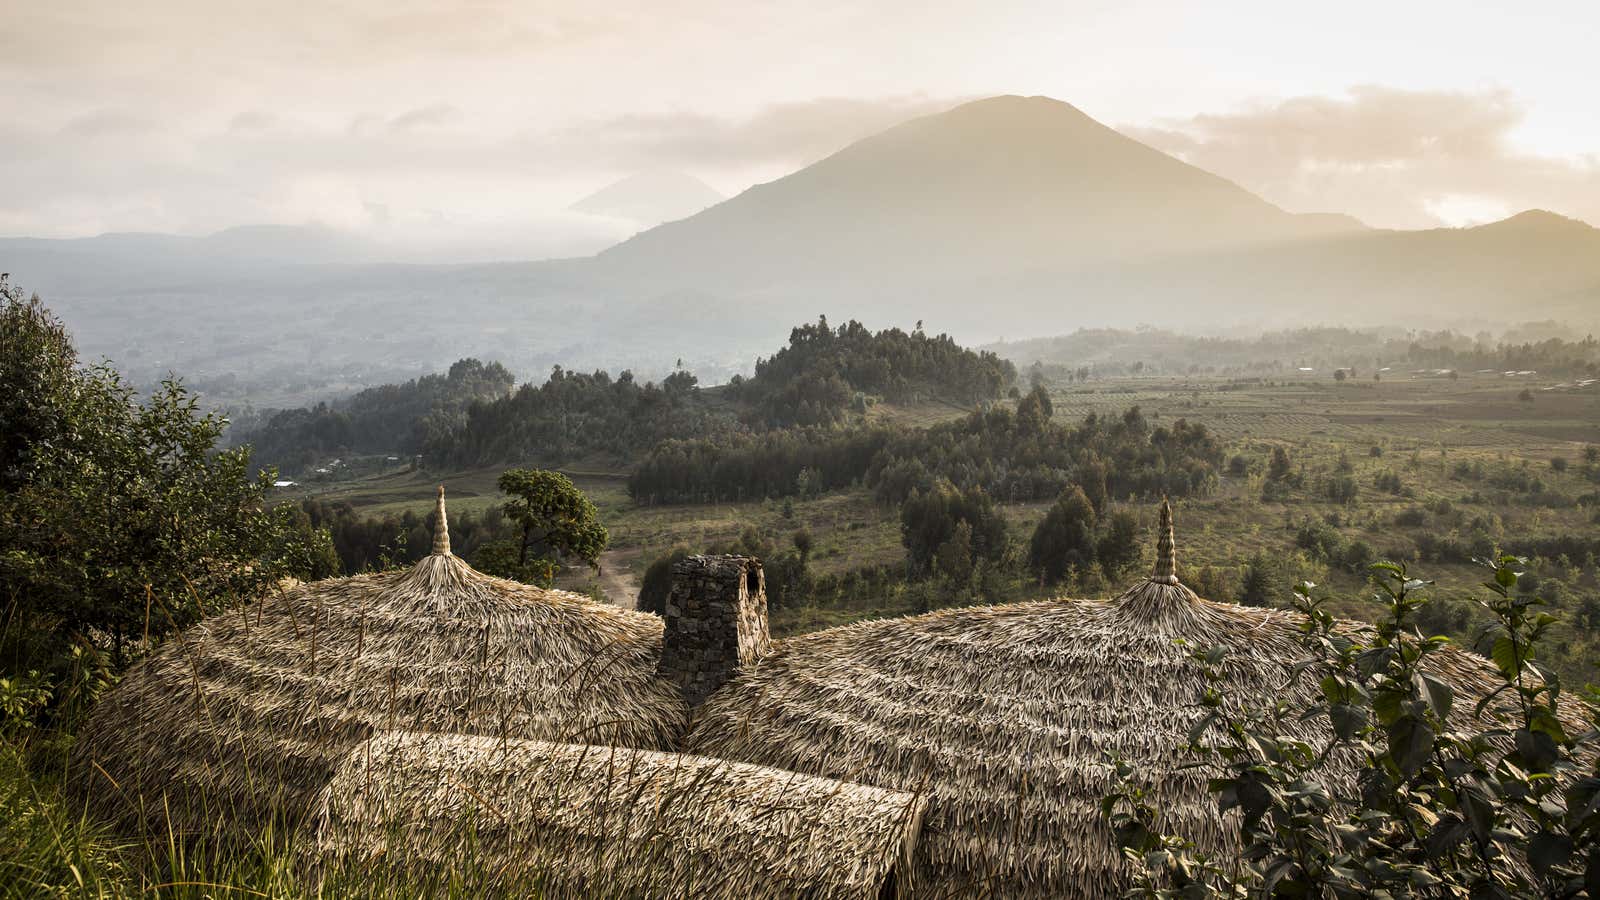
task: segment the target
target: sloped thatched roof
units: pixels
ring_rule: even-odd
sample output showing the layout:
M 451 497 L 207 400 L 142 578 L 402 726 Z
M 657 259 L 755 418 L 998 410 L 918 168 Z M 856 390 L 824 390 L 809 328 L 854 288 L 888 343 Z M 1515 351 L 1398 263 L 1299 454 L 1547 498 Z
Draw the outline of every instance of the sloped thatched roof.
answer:
M 1164 506 L 1155 574 L 1112 601 L 1049 601 L 941 611 L 915 617 L 863 622 L 779 641 L 756 668 L 731 682 L 699 708 L 686 746 L 692 752 L 929 794 L 928 822 L 918 850 L 918 883 L 955 895 L 1114 897 L 1124 888 L 1125 868 L 1097 806 L 1113 782 L 1106 752 L 1121 754 L 1149 779 L 1169 828 L 1218 853 L 1232 847 L 1232 828 L 1220 819 L 1202 772 L 1181 769 L 1204 680 L 1191 650 L 1227 646 L 1225 691 L 1233 701 L 1255 705 L 1281 695 L 1295 665 L 1305 658 L 1294 613 L 1203 601 L 1177 581 L 1170 512 Z M 1431 657 L 1464 698 L 1487 693 L 1497 682 L 1486 659 L 1448 649 Z M 1289 692 L 1309 701 L 1317 686 L 1313 677 Z M 1304 722 L 1305 735 L 1323 734 L 1321 722 Z
M 316 810 L 312 845 L 320 863 L 372 874 L 375 863 L 423 883 L 442 872 L 458 873 L 464 858 L 479 871 L 463 885 L 470 894 L 534 892 L 543 897 L 860 898 L 892 897 L 909 888 L 910 859 L 926 800 L 915 795 L 709 758 L 670 753 L 455 735 L 390 733 L 352 752 L 323 793 Z
M 171 817 L 180 830 L 209 829 L 221 822 L 260 825 L 270 812 L 296 821 L 348 750 L 379 730 L 443 731 L 653 748 L 666 746 L 682 729 L 685 710 L 676 690 L 655 680 L 663 626 L 657 617 L 598 604 L 585 597 L 485 576 L 450 553 L 442 487 L 439 492 L 433 552 L 408 570 L 341 578 L 298 586 L 259 603 L 206 619 L 168 642 L 133 669 L 99 705 L 77 748 L 85 792 L 112 816 Z

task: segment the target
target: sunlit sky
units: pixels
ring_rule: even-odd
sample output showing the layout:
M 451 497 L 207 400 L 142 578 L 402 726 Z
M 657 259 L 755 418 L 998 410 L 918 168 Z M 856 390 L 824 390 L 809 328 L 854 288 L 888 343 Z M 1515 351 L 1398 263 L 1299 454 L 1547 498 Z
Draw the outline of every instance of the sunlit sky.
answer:
M 618 178 L 646 168 L 691 172 L 727 195 L 793 170 L 885 126 L 977 97 L 1006 93 L 1047 95 L 1071 102 L 1101 121 L 1229 178 L 1294 211 L 1340 211 L 1388 228 L 1467 224 L 1538 206 L 1600 223 L 1599 4 L 1578 0 L 1489 4 L 1352 0 L 1336 4 L 1265 2 L 1020 2 L 1014 0 L 841 3 L 830 0 L 548 0 L 524 4 L 483 0 L 283 0 L 279 2 L 0 0 L 0 113 L 7 125 L 0 154 L 0 235 L 76 236 L 122 230 L 198 233 L 261 222 L 497 239 L 579 227 L 565 205 Z

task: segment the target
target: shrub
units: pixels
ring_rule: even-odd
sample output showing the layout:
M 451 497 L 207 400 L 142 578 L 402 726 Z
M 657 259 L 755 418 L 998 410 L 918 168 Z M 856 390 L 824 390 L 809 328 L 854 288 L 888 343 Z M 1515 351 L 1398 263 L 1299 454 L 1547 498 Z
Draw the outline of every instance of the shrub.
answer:
M 1192 656 L 1207 672 L 1208 685 L 1198 700 L 1205 714 L 1189 733 L 1190 751 L 1239 838 L 1242 852 L 1222 860 L 1199 856 L 1184 835 L 1164 834 L 1140 772 L 1113 758 L 1119 785 L 1101 804 L 1119 845 L 1140 876 L 1131 896 L 1187 898 L 1292 897 L 1584 897 L 1600 872 L 1600 818 L 1594 811 L 1600 785 L 1595 759 L 1596 732 L 1570 733 L 1558 708 L 1560 678 L 1534 660 L 1554 620 L 1518 584 L 1527 560 L 1506 556 L 1492 560 L 1487 634 L 1504 701 L 1495 713 L 1452 718 L 1457 689 L 1423 661 L 1449 642 L 1420 635 L 1427 583 L 1393 563 L 1373 566 L 1385 613 L 1370 632 L 1344 631 L 1304 584 L 1295 593 L 1294 606 L 1304 616 L 1303 643 L 1311 656 L 1295 675 L 1319 680 L 1321 700 L 1303 708 L 1277 697 L 1243 709 L 1221 689 L 1228 648 L 1198 648 Z M 1314 744 L 1290 736 L 1306 718 L 1324 722 L 1332 739 Z M 1345 790 L 1328 761 L 1354 759 L 1362 764 L 1353 790 Z M 1454 620 L 1454 609 L 1429 615 Z

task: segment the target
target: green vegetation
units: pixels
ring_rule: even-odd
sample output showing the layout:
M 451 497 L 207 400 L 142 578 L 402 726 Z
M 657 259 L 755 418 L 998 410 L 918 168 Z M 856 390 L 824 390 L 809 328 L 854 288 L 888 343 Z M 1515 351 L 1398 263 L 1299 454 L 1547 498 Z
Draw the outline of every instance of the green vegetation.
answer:
M 259 463 L 293 474 L 305 473 L 321 461 L 358 454 L 402 454 L 409 457 L 461 427 L 469 404 L 503 397 L 512 389 L 513 376 L 497 362 L 486 364 L 468 357 L 453 364 L 445 374 L 428 375 L 407 382 L 365 389 L 344 402 L 260 413 L 250 422 L 236 421 L 231 437 L 234 444 L 251 444 Z
M 933 397 L 968 404 L 999 398 L 1017 377 L 1013 364 L 987 352 L 975 353 L 956 344 L 947 334 L 929 339 L 919 327 L 910 334 L 894 328 L 873 333 L 854 320 L 833 330 L 824 319 L 792 329 L 788 345 L 769 359 L 757 361 L 753 378 L 735 377 L 728 387 L 729 396 L 752 407 L 749 419 L 773 427 L 837 424 L 846 420 L 853 407 L 860 411 L 869 397 L 902 404 Z
M 0 774 L 0 838 L 22 845 L 19 881 L 49 893 L 186 896 L 243 890 L 309 897 L 315 889 L 290 875 L 292 849 L 270 838 L 240 854 L 177 858 L 173 847 L 122 844 L 76 814 L 55 787 L 75 718 L 122 666 L 195 617 L 269 592 L 281 577 L 363 572 L 412 562 L 429 551 L 433 489 L 449 485 L 453 550 L 486 571 L 590 592 L 616 603 L 660 610 L 673 561 L 690 552 L 741 552 L 764 559 L 775 633 L 952 606 L 1056 596 L 1107 596 L 1132 583 L 1160 496 L 1177 500 L 1180 574 L 1202 596 L 1257 605 L 1307 605 L 1288 586 L 1308 579 L 1328 586 L 1315 611 L 1385 621 L 1370 605 L 1353 600 L 1377 560 L 1427 567 L 1440 581 L 1430 602 L 1406 607 L 1406 623 L 1495 657 L 1502 637 L 1538 618 L 1508 621 L 1510 607 L 1468 602 L 1478 559 L 1503 548 L 1529 560 L 1498 599 L 1530 610 L 1535 596 L 1554 617 L 1536 626 L 1543 674 L 1582 683 L 1600 657 L 1600 389 L 1543 376 L 1387 374 L 1379 381 L 1314 372 L 1279 378 L 1158 374 L 1172 359 L 1114 378 L 1103 365 L 1037 366 L 1010 396 L 1010 366 L 924 334 L 806 325 L 748 381 L 704 390 L 682 371 L 657 385 L 563 372 L 507 395 L 503 369 L 472 363 L 339 407 L 281 419 L 284 452 L 309 464 L 349 448 L 423 446 L 423 465 L 337 473 L 273 498 L 270 473 L 251 478 L 249 450 L 217 448 L 222 425 L 175 382 L 138 398 L 108 369 L 81 368 L 67 336 L 42 307 L 8 289 L 0 325 L 1 581 L 5 602 L 0 698 L 8 728 Z M 1587 366 L 1588 342 L 1530 343 L 1542 371 Z M 1390 721 L 1374 704 L 1360 734 L 1380 769 Z M 1339 363 L 1364 374 L 1387 349 Z M 1276 853 L 1281 830 L 1248 836 Z M 565 470 L 504 470 L 504 465 L 544 462 Z M 1417 711 L 1438 741 L 1450 736 Z M 1419 797 L 1427 785 L 1395 782 Z
M 1449 639 L 1423 636 L 1426 583 L 1392 562 L 1374 566 L 1379 614 L 1375 628 L 1361 633 L 1340 627 L 1308 583 L 1297 589 L 1293 606 L 1304 617 L 1303 642 L 1310 655 L 1298 676 L 1319 682 L 1322 701 L 1303 709 L 1281 700 L 1264 708 L 1211 687 L 1196 701 L 1208 712 L 1190 733 L 1191 753 L 1207 773 L 1222 811 L 1234 811 L 1242 850 L 1236 859 L 1205 859 L 1183 836 L 1160 833 L 1160 815 L 1133 769 L 1117 765 L 1124 786 L 1102 805 L 1128 858 L 1145 873 L 1137 894 L 1155 898 L 1362 896 L 1576 897 L 1600 889 L 1600 771 L 1594 764 L 1595 731 L 1576 718 L 1583 705 L 1563 701 L 1560 675 L 1538 660 L 1555 620 L 1522 585 L 1527 560 L 1501 555 L 1488 560 L 1485 640 L 1502 683 L 1467 715 L 1454 714 L 1456 689 L 1425 664 Z M 1295 739 L 1286 723 L 1314 718 L 1327 724 L 1326 743 Z M 1214 686 L 1223 682 L 1228 650 L 1196 648 Z M 1358 760 L 1354 791 L 1331 769 Z
M 141 400 L 109 367 L 83 368 L 64 329 L 40 303 L 0 281 L 0 523 L 0 673 L 37 673 L 59 681 L 83 654 L 108 654 L 115 665 L 126 662 L 143 646 L 226 606 L 265 595 L 283 576 L 322 577 L 337 570 L 331 544 L 289 506 L 268 506 L 272 475 L 249 478 L 249 450 L 216 450 L 225 422 L 199 412 L 198 402 L 173 380 Z
M 755 376 L 702 392 L 694 375 L 681 369 L 657 383 L 638 383 L 628 370 L 614 378 L 602 370 L 585 375 L 557 367 L 542 385 L 525 384 L 512 393 L 510 374 L 498 364 L 469 359 L 454 364 L 448 373 L 366 390 L 341 403 L 272 413 L 237 429 L 235 442 L 255 444 L 259 457 L 296 473 L 310 471 L 317 463 L 358 454 L 422 455 L 431 469 L 446 470 L 505 463 L 564 463 L 596 456 L 626 462 L 670 439 L 724 440 L 741 433 L 810 425 L 835 425 L 863 415 L 880 399 L 895 403 L 937 399 L 966 404 L 998 399 L 1015 378 L 1013 365 L 993 355 L 966 350 L 947 337 L 893 329 L 872 333 L 854 320 L 834 329 L 824 321 L 794 329 L 789 343 L 770 359 L 757 362 Z
M 1591 336 L 1574 341 L 1549 324 L 1515 329 L 1497 339 L 1485 333 L 1470 336 L 1449 331 L 1415 333 L 1392 329 L 1307 328 L 1268 333 L 1252 338 L 1195 337 L 1162 330 L 1082 329 L 1069 335 L 1029 340 L 993 347 L 1013 359 L 1036 360 L 1041 372 L 1063 381 L 1134 375 L 1187 375 L 1296 374 L 1302 369 L 1341 381 L 1354 380 L 1358 371 L 1372 371 L 1376 377 L 1390 369 L 1423 370 L 1428 374 L 1448 377 L 1448 372 L 1530 372 L 1567 378 L 1600 376 L 1600 342 Z
M 898 503 L 944 479 L 961 488 L 981 487 L 995 497 L 1012 501 L 1053 499 L 1070 485 L 1077 484 L 1102 506 L 1108 498 L 1203 495 L 1215 486 L 1222 448 L 1205 427 L 1180 419 L 1171 427 L 1151 426 L 1136 406 L 1115 418 L 1091 414 L 1073 429 L 1053 422 L 1027 404 L 1042 388 L 1023 400 L 1022 415 L 997 404 L 960 419 L 923 428 L 876 426 L 858 429 L 798 429 L 727 441 L 667 441 L 640 464 L 629 481 L 630 495 L 644 503 L 688 503 L 800 495 L 864 483 L 882 503 Z
M 561 561 L 569 557 L 578 559 L 595 568 L 608 540 L 606 529 L 597 520 L 596 507 L 566 476 L 546 470 L 514 469 L 503 472 L 498 481 L 499 489 L 511 499 L 501 508 L 506 518 L 519 530 L 516 540 L 494 542 L 483 545 L 473 557 L 477 567 L 486 573 L 540 585 L 550 584 Z

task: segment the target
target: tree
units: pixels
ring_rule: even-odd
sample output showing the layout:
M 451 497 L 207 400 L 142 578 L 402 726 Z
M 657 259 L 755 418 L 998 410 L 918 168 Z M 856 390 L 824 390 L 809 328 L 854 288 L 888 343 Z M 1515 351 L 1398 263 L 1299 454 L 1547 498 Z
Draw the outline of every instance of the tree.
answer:
M 1036 384 L 1018 403 L 1016 413 L 1018 426 L 1025 432 L 1032 434 L 1042 434 L 1053 414 L 1053 407 L 1047 391 L 1042 385 Z
M 599 523 L 596 507 L 566 476 L 548 470 L 512 469 L 502 473 L 498 480 L 499 489 L 511 498 L 502 506 L 506 516 L 522 530 L 517 546 L 516 565 L 525 567 L 531 558 L 549 560 L 552 564 L 565 557 L 576 557 L 598 570 L 598 558 L 608 542 L 607 530 Z
M 26 300 L 9 284 L 0 283 L 0 534 L 0 604 L 4 609 L 0 667 L 53 669 L 65 665 L 72 645 L 107 649 L 114 664 L 207 614 L 266 596 L 283 577 L 325 577 L 339 570 L 327 532 L 312 527 L 293 505 L 269 506 L 272 472 L 249 477 L 249 449 L 217 449 L 226 421 L 214 413 L 202 414 L 196 398 L 175 381 L 164 382 L 142 403 L 111 367 L 82 368 L 66 331 L 36 297 Z
M 1096 544 L 1096 556 L 1107 578 L 1113 578 L 1137 564 L 1143 556 L 1137 519 L 1133 514 L 1124 510 L 1118 510 L 1104 520 L 1101 534 Z
M 909 566 L 913 573 L 924 574 L 933 566 L 939 550 L 956 535 L 961 523 L 968 525 L 966 544 L 971 557 L 998 561 L 1006 549 L 1006 523 L 991 498 L 979 487 L 961 491 L 947 481 L 941 481 L 926 491 L 915 491 L 901 506 L 902 542 L 906 548 Z
M 939 574 L 958 584 L 964 585 L 971 580 L 973 570 L 972 539 L 972 527 L 967 521 L 959 521 L 949 538 L 940 545 L 935 554 L 934 565 Z
M 636 604 L 636 609 L 658 615 L 665 615 L 666 601 L 670 593 L 672 585 L 672 567 L 678 562 L 690 555 L 689 551 L 682 547 L 676 547 L 651 562 L 641 580 L 639 593 Z
M 1251 559 L 1246 567 L 1237 601 L 1244 606 L 1270 606 L 1275 588 L 1271 567 L 1263 554 L 1257 553 Z
M 809 530 L 803 528 L 794 532 L 792 536 L 792 543 L 799 557 L 802 568 L 806 565 L 813 547 L 813 538 Z
M 1092 505 L 1081 487 L 1073 486 L 1063 493 L 1036 527 L 1030 542 L 1029 565 L 1049 584 L 1059 583 L 1070 570 L 1084 570 L 1096 563 L 1095 530 L 1096 516 Z
M 1292 470 L 1292 464 L 1287 450 L 1281 446 L 1275 446 L 1272 451 L 1267 474 L 1268 480 L 1274 482 L 1281 481 L 1288 477 Z
M 1333 377 L 1338 382 L 1343 382 L 1348 378 L 1350 373 L 1345 369 L 1341 368 L 1335 370 Z

